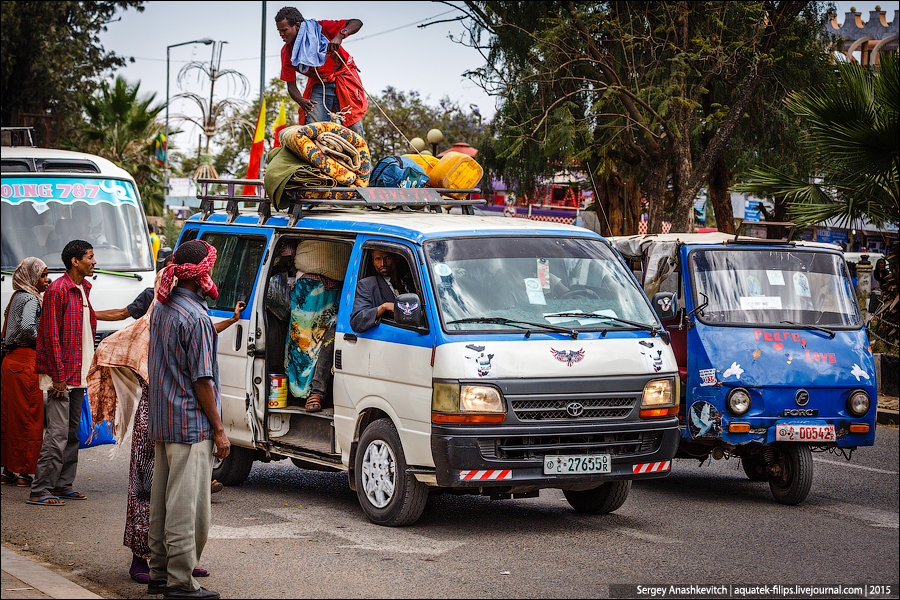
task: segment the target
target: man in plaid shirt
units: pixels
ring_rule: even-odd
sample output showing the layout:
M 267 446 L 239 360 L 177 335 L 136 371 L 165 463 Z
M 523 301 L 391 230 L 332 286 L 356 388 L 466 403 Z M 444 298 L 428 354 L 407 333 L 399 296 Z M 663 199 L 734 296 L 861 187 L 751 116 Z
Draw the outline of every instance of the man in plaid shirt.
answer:
M 93 356 L 93 341 L 96 330 L 96 317 L 89 301 L 91 285 L 87 279 L 92 276 L 96 262 L 92 245 L 84 240 L 73 240 L 66 245 L 62 252 L 62 260 L 67 269 L 66 273 L 51 284 L 45 292 L 38 330 L 36 368 L 41 387 L 49 393 L 45 408 L 45 426 L 44 437 L 28 504 L 55 506 L 66 504 L 63 499 L 85 499 L 84 495 L 73 488 L 77 465 L 79 442 L 77 437 L 86 385 L 85 379 Z

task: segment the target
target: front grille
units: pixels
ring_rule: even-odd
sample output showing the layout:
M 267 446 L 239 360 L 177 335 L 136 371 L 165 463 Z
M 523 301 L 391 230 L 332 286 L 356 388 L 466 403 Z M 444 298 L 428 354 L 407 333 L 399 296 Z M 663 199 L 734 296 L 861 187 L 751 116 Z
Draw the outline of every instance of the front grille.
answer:
M 500 459 L 519 460 L 536 458 L 541 459 L 547 455 L 570 454 L 608 454 L 619 457 L 648 454 L 658 450 L 661 440 L 660 431 L 643 432 L 550 435 L 544 436 L 518 436 L 502 438 L 489 438 L 479 439 L 478 443 L 482 456 L 487 459 Z
M 549 400 L 537 397 L 532 397 L 523 399 L 511 399 L 511 406 L 517 418 L 521 421 L 556 420 L 561 419 L 612 419 L 625 417 L 630 414 L 636 401 L 636 397 L 571 398 Z M 574 416 L 568 412 L 567 407 L 574 401 L 580 403 L 584 410 L 578 416 Z

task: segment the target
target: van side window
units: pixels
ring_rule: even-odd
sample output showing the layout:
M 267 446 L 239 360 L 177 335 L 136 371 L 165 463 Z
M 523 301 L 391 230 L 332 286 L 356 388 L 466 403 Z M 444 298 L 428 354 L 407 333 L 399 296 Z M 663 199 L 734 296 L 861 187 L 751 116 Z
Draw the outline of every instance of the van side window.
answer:
M 358 282 L 351 321 L 351 327 L 358 332 L 366 331 L 381 322 L 394 325 L 393 311 L 379 311 L 379 307 L 386 303 L 393 303 L 397 296 L 407 293 L 415 293 L 422 299 L 423 295 L 407 257 L 402 252 L 373 248 L 365 252 Z
M 200 238 L 216 248 L 217 256 L 211 276 L 218 289 L 218 299 L 207 298 L 209 309 L 232 311 L 239 300 L 249 303 L 267 242 L 266 236 L 237 236 L 225 233 L 206 233 Z

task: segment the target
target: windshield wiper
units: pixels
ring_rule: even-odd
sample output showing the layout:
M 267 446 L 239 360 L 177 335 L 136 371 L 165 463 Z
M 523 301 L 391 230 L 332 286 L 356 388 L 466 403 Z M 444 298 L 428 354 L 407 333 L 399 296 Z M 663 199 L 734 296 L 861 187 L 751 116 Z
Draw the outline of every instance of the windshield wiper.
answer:
M 668 342 L 670 334 L 657 326 L 623 319 L 596 312 L 560 312 L 544 315 L 547 317 L 578 317 L 582 318 L 587 317 L 603 320 L 609 320 L 619 322 L 640 329 L 650 332 L 652 337 L 658 335 L 664 340 Z M 605 336 L 605 330 L 601 334 Z
M 506 325 L 527 329 L 525 326 L 541 328 L 570 335 L 573 339 L 577 339 L 578 331 L 572 328 L 546 324 L 535 323 L 526 321 L 496 317 L 474 317 L 470 318 L 460 319 L 447 322 L 447 324 L 474 323 L 488 323 Z M 530 330 L 526 334 L 526 338 L 530 336 Z
M 117 271 L 102 270 L 95 269 L 94 272 L 103 274 L 120 276 L 124 277 L 134 278 L 141 282 L 143 278 L 140 274 Z
M 832 339 L 835 337 L 835 332 L 829 329 L 815 325 L 803 324 L 785 320 L 780 322 L 782 324 L 788 324 L 802 329 L 815 330 L 823 332 L 829 335 L 829 338 Z

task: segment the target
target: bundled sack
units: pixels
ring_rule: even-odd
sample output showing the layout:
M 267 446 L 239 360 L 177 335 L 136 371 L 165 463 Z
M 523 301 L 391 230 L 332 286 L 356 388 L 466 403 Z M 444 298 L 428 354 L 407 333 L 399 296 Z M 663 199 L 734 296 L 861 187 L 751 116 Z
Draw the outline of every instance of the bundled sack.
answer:
M 352 249 L 351 245 L 337 242 L 318 240 L 303 240 L 298 244 L 295 256 L 294 263 L 298 273 L 303 274 L 307 273 L 321 275 L 333 280 L 340 281 L 344 280 Z
M 333 122 L 318 122 L 306 125 L 287 127 L 280 132 L 279 139 L 282 146 L 325 175 L 334 179 L 339 187 L 367 187 L 371 170 L 371 160 L 367 143 L 364 138 L 351 130 Z M 357 195 L 350 192 L 327 192 L 323 193 L 305 192 L 302 197 L 316 198 L 352 199 Z
M 372 187 L 415 188 L 423 187 L 429 182 L 429 177 L 420 165 L 411 158 L 404 156 L 391 156 L 382 159 L 377 163 L 372 171 L 371 181 Z

